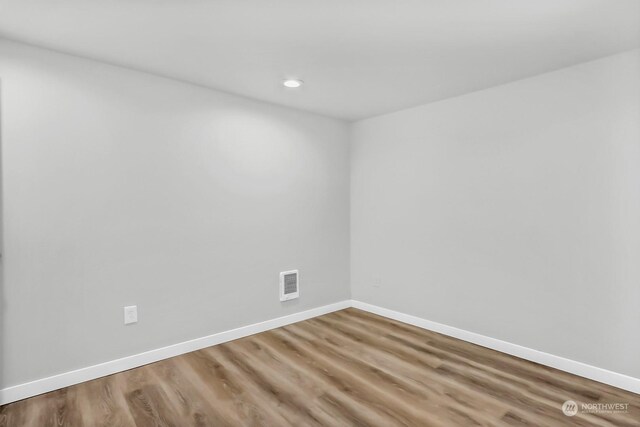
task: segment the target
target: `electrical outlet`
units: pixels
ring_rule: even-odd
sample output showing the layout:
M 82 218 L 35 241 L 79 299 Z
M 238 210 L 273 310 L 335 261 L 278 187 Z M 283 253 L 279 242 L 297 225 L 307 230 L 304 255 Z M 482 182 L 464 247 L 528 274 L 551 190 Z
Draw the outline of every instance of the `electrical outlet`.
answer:
M 130 324 L 137 323 L 138 319 L 137 308 L 137 306 L 125 306 L 124 309 L 124 324 L 126 325 Z

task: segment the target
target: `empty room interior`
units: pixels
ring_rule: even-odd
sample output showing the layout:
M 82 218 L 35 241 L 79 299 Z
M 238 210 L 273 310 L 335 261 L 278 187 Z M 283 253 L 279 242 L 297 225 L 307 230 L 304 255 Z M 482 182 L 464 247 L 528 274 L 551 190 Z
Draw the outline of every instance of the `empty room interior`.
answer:
M 129 426 L 640 426 L 640 0 L 0 0 L 0 427 Z

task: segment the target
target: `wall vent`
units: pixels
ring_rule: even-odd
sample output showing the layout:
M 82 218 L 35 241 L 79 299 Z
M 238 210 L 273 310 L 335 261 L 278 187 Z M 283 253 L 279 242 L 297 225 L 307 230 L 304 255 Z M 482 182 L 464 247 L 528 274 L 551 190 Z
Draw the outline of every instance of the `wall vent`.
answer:
M 280 301 L 285 301 L 297 298 L 299 297 L 299 275 L 298 270 L 290 270 L 292 271 L 280 272 Z

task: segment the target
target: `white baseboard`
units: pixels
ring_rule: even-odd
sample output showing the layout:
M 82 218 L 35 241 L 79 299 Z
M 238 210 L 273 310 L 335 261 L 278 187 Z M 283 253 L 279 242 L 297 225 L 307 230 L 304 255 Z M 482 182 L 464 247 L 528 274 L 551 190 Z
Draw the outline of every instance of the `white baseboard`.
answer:
M 0 390 L 0 406 L 9 403 L 141 366 L 179 355 L 291 324 L 350 307 L 356 308 L 459 339 L 567 372 L 640 394 L 640 379 L 632 377 L 500 340 L 381 307 L 354 300 L 346 300 L 297 313 L 245 326 L 138 354 L 60 374 L 7 388 Z
M 250 325 L 249 325 L 157 349 L 64 373 L 7 388 L 0 390 L 0 406 L 9 403 L 76 384 L 127 370 L 204 348 L 284 326 L 346 308 L 351 306 L 350 300 L 346 300 Z
M 359 309 L 442 334 L 521 358 L 583 377 L 636 393 L 640 394 L 640 379 L 600 368 L 580 362 L 553 355 L 472 332 L 442 324 L 359 301 L 352 300 L 352 306 Z

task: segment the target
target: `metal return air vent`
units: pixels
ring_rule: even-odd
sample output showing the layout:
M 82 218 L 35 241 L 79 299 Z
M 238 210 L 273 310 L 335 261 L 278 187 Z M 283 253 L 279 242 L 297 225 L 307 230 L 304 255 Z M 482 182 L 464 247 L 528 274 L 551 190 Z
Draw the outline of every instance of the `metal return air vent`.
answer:
M 298 270 L 291 270 L 293 271 L 280 272 L 280 301 L 285 301 L 297 298 L 299 297 L 299 275 Z

